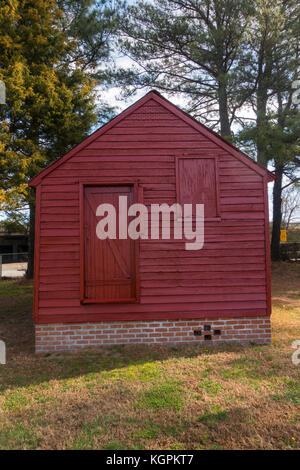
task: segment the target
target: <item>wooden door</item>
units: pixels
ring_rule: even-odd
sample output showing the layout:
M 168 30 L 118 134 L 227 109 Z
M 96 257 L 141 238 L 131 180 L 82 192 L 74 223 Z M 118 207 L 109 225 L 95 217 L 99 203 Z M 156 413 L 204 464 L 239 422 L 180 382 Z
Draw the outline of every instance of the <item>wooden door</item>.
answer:
M 133 203 L 134 197 L 134 190 L 133 186 L 113 186 L 88 186 L 84 187 L 84 276 L 84 303 L 111 302 L 134 302 L 137 300 L 136 283 L 136 242 L 130 239 L 119 239 L 119 196 L 127 196 L 128 206 Z M 109 238 L 102 240 L 97 237 L 96 231 L 96 227 L 101 217 L 96 216 L 97 207 L 105 202 L 114 205 L 116 212 L 116 239 Z

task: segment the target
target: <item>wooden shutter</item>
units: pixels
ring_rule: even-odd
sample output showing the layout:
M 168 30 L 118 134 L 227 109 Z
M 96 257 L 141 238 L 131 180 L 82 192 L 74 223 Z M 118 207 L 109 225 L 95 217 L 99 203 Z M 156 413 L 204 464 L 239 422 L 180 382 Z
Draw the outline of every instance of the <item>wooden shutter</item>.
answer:
M 216 158 L 212 157 L 183 157 L 177 159 L 177 191 L 178 201 L 181 205 L 186 204 L 193 204 L 193 212 L 196 204 L 204 204 L 204 214 L 206 219 L 215 218 L 219 217 L 219 200 L 217 178 Z
M 119 230 L 118 212 L 119 196 L 127 196 L 128 206 L 133 203 L 134 186 L 84 186 L 83 191 L 83 228 L 82 232 L 83 240 L 83 262 L 82 303 L 116 302 L 134 302 L 137 300 L 136 277 L 136 242 L 130 239 L 120 240 L 118 236 Z M 101 218 L 96 215 L 97 207 L 104 203 L 110 203 L 116 208 L 117 238 L 101 240 L 96 236 L 96 228 L 97 224 Z

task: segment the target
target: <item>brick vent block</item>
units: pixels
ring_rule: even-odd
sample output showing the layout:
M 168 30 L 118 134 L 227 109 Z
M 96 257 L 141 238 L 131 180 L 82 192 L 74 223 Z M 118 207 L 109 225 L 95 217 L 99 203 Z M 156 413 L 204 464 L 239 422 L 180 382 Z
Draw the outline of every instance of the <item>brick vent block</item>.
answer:
M 169 345 L 173 344 L 198 343 L 207 345 L 208 341 L 204 337 L 207 333 L 211 336 L 209 344 L 218 344 L 224 342 L 230 342 L 267 344 L 271 342 L 270 317 L 253 317 L 251 318 L 236 318 L 209 320 L 176 320 L 148 321 L 130 321 L 87 323 L 57 324 L 51 324 L 35 325 L 36 353 L 95 348 L 105 345 L 128 344 L 164 344 Z M 202 332 L 195 335 L 195 331 Z

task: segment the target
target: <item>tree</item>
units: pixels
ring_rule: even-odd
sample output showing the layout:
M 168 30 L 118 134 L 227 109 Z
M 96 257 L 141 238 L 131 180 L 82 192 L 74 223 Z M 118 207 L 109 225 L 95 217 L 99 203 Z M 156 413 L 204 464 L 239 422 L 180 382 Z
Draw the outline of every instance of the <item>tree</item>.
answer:
M 287 231 L 290 225 L 297 216 L 297 211 L 300 210 L 300 190 L 299 185 L 295 185 L 293 184 L 286 189 L 282 198 L 282 218 L 283 226 Z
M 251 81 L 256 84 L 254 93 L 250 101 L 257 120 L 253 123 L 244 124 L 244 128 L 238 137 L 241 142 L 255 145 L 257 159 L 260 164 L 267 167 L 268 163 L 272 163 L 277 177 L 273 189 L 273 216 L 271 250 L 273 260 L 280 260 L 280 233 L 282 217 L 281 205 L 284 176 L 288 178 L 292 184 L 295 180 L 295 175 L 300 164 L 299 156 L 300 146 L 300 116 L 298 108 L 293 102 L 293 82 L 297 77 L 297 71 L 299 64 L 299 7 L 297 2 L 291 1 L 282 2 L 278 0 L 256 0 L 257 7 L 251 30 L 249 34 L 249 47 L 252 52 L 251 64 L 252 68 Z
M 274 109 L 273 113 L 268 113 L 265 120 L 263 141 L 264 143 L 264 154 L 267 162 L 271 162 L 274 166 L 274 172 L 278 178 L 274 181 L 273 192 L 273 215 L 271 247 L 272 260 L 276 261 L 280 259 L 280 233 L 282 221 L 282 191 L 300 180 L 297 176 L 300 165 L 300 115 L 299 111 L 292 103 L 290 99 L 291 95 L 291 90 L 284 93 L 280 93 L 277 98 L 279 103 Z M 256 124 L 245 127 L 238 135 L 239 141 L 251 145 L 256 144 L 258 134 Z M 284 185 L 285 180 L 289 181 Z
M 212 127 L 220 128 L 221 135 L 230 139 L 232 125 L 235 120 L 237 110 L 243 105 L 249 94 L 249 90 L 244 90 L 241 84 L 244 79 L 241 73 L 246 69 L 240 65 L 247 63 L 247 53 L 242 47 L 248 19 L 253 9 L 253 2 L 241 0 L 156 0 L 149 2 L 139 1 L 122 12 L 120 16 L 121 29 L 125 37 L 118 42 L 124 53 L 136 61 L 137 67 L 131 70 L 119 70 L 117 77 L 120 84 L 126 85 L 129 93 L 139 88 L 152 86 L 169 93 L 183 96 L 188 101 L 187 110 L 195 116 Z
M 171 94 L 180 94 L 188 100 L 187 110 L 213 128 L 219 125 L 222 136 L 233 140 L 232 132 L 233 124 L 240 124 L 243 128 L 237 139 L 251 149 L 252 156 L 264 167 L 273 162 L 277 179 L 274 184 L 273 205 L 272 259 L 280 259 L 281 198 L 283 176 L 290 176 L 293 183 L 295 170 L 299 165 L 299 114 L 292 100 L 292 82 L 297 79 L 299 63 L 299 3 L 294 0 L 254 0 L 246 2 L 239 0 L 155 0 L 147 3 L 139 1 L 122 14 L 121 27 L 124 37 L 119 43 L 122 49 L 137 65 L 136 69 L 118 71 L 119 82 L 128 85 L 128 92 L 147 86 L 154 86 Z M 249 110 L 256 116 L 251 117 Z
M 6 105 L 0 105 L 0 208 L 9 213 L 27 209 L 29 213 L 29 254 L 28 277 L 33 275 L 33 255 L 35 200 L 33 192 L 29 190 L 27 184 L 29 179 L 84 138 L 97 121 L 97 115 L 95 103 L 95 81 L 92 75 L 95 60 L 99 61 L 102 54 L 106 60 L 109 52 L 103 30 L 111 30 L 113 11 L 105 9 L 109 2 L 97 2 L 103 6 L 97 16 L 97 27 L 90 17 L 92 2 L 82 0 L 62 2 L 54 0 L 12 0 L 0 3 L 0 79 L 6 84 Z M 89 24 L 91 29 L 83 27 Z M 102 50 L 99 44 L 103 41 Z

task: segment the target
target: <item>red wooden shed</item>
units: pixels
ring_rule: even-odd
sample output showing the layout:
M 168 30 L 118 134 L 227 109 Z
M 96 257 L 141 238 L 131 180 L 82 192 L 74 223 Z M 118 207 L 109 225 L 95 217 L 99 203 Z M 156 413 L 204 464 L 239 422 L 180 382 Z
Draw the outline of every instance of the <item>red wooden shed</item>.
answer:
M 36 188 L 36 221 L 34 315 L 37 352 L 94 347 L 105 344 L 144 343 L 167 343 L 237 341 L 269 342 L 271 305 L 267 182 L 273 180 L 274 176 L 216 134 L 179 109 L 154 90 L 145 96 L 90 136 L 31 180 L 29 185 Z M 116 204 L 119 196 L 126 196 L 129 203 L 143 203 L 147 208 L 154 204 L 204 203 L 204 247 L 198 251 L 185 250 L 185 240 L 154 238 L 132 240 L 120 235 L 115 239 L 100 240 L 96 235 L 99 204 Z

